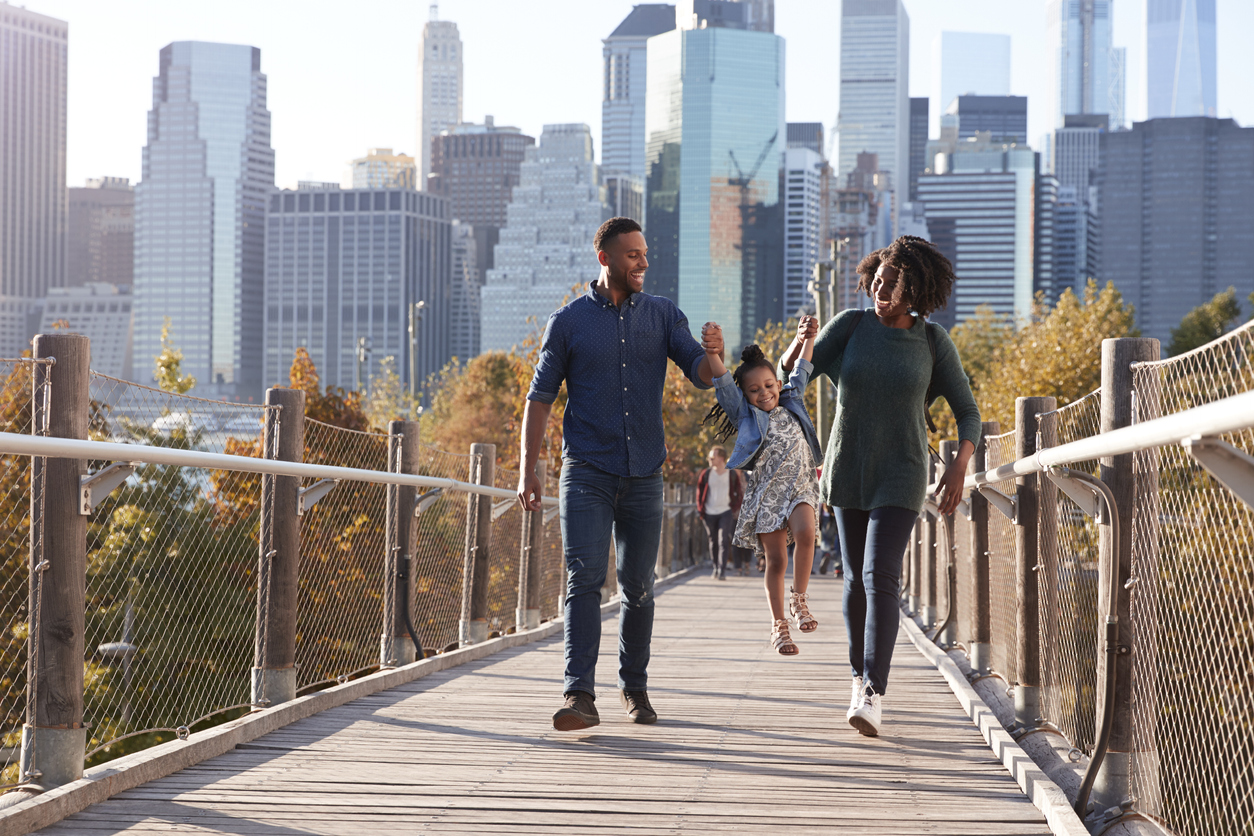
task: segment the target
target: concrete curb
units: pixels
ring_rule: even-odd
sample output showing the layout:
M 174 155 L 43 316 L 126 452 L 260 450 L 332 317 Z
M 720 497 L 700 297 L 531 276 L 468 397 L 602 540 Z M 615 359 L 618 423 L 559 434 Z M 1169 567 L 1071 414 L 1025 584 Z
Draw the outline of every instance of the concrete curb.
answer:
M 192 735 L 185 741 L 175 740 L 129 755 L 87 771 L 82 779 L 30 798 L 0 811 L 0 836 L 18 836 L 46 827 L 119 793 L 212 758 L 294 722 L 363 697 L 420 679 L 430 674 L 482 659 L 500 651 L 542 640 L 562 631 L 563 621 L 555 619 L 535 629 L 503 636 L 397 668 L 385 670 L 268 708 Z M 655 589 L 685 578 L 702 567 L 697 564 L 656 581 Z M 613 599 L 600 607 L 603 618 L 618 611 L 620 601 Z
M 927 638 L 913 619 L 903 613 L 899 621 L 921 654 L 933 664 L 944 677 L 967 714 L 975 724 L 992 750 L 997 755 L 1030 800 L 1044 814 L 1053 834 L 1060 836 L 1089 836 L 1089 832 L 1071 806 L 1063 790 L 1047 776 L 1012 738 L 948 655 Z

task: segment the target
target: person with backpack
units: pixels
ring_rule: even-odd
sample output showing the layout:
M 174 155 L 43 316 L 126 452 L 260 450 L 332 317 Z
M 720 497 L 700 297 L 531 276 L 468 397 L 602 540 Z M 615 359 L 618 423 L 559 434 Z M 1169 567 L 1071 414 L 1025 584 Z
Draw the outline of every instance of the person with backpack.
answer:
M 859 289 L 874 300 L 874 310 L 844 310 L 823 327 L 813 349 L 814 375 L 825 374 L 838 389 L 819 490 L 823 501 L 834 509 L 845 572 L 843 605 L 852 677 L 851 700 L 846 719 L 862 734 L 875 737 L 881 729 L 884 697 L 899 624 L 899 590 L 903 556 L 917 518 L 927 498 L 929 453 L 927 408 L 934 397 L 944 397 L 956 417 L 960 451 L 942 475 L 935 494 L 942 514 L 953 513 L 961 498 L 968 463 L 980 436 L 981 418 L 957 350 L 944 328 L 926 318 L 947 303 L 954 281 L 953 266 L 934 244 L 916 236 L 902 236 L 885 248 L 871 253 L 858 265 Z

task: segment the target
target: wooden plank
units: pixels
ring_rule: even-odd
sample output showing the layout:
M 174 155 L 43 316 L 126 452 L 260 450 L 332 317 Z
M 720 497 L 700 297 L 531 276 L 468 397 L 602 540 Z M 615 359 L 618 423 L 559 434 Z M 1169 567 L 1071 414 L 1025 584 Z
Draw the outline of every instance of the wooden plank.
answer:
M 614 685 L 617 645 L 615 621 L 603 623 L 598 700 L 602 725 L 579 733 L 556 733 L 549 718 L 561 702 L 561 637 L 507 651 L 376 694 L 283 727 L 222 756 L 128 791 L 40 832 L 51 835 L 177 832 L 271 836 L 392 832 L 653 833 L 775 832 L 841 834 L 1048 834 L 1049 828 L 975 730 L 936 670 L 901 636 L 885 706 L 886 724 L 881 738 L 863 738 L 844 722 L 848 683 L 839 602 L 840 582 L 826 576 L 813 579 L 811 604 L 822 625 L 816 634 L 799 637 L 800 657 L 780 658 L 767 644 L 769 621 L 759 580 L 734 578 L 722 583 L 702 577 L 669 588 L 658 596 L 649 693 L 662 718 L 656 726 L 634 726 L 622 715 Z

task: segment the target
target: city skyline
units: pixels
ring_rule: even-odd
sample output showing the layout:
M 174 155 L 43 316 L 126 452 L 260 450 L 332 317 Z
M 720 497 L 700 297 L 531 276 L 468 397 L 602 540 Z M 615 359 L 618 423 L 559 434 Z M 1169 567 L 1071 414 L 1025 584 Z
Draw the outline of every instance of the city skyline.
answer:
M 349 162 L 365 148 L 385 146 L 413 155 L 413 115 L 418 102 L 416 72 L 422 25 L 428 18 L 428 5 L 385 2 L 383 11 L 396 25 L 358 44 L 326 21 L 335 20 L 331 5 L 308 4 L 295 27 L 285 4 L 268 4 L 237 15 L 229 13 L 230 0 L 211 18 L 182 7 L 142 0 L 124 4 L 136 14 L 123 14 L 80 0 L 44 0 L 31 10 L 70 21 L 68 185 L 80 185 L 89 177 L 120 176 L 138 180 L 155 52 L 172 41 L 186 38 L 252 44 L 266 50 L 279 186 L 293 187 L 303 179 L 344 181 Z M 443 0 L 439 18 L 458 22 L 466 50 L 465 119 L 481 122 L 484 112 L 535 136 L 545 122 L 585 121 L 592 127 L 594 144 L 600 146 L 602 39 L 631 11 L 631 1 L 588 5 L 566 0 L 545 0 L 552 12 L 535 21 L 502 0 Z M 930 95 L 931 39 L 942 30 L 1001 32 L 1012 36 L 1011 94 L 1029 96 L 1029 139 L 1048 131 L 1049 85 L 1044 27 L 1045 0 L 1024 0 L 1025 8 L 1012 14 L 994 0 L 973 0 L 958 11 L 940 0 L 904 0 L 911 22 L 910 95 Z M 839 53 L 839 3 L 822 0 L 780 0 L 775 30 L 789 42 L 787 120 L 822 122 L 830 131 L 839 105 L 830 70 Z M 1218 111 L 1242 124 L 1254 124 L 1254 86 L 1243 81 L 1254 73 L 1254 56 L 1238 46 L 1239 32 L 1254 27 L 1254 5 L 1219 0 Z M 1144 0 L 1115 0 L 1114 44 L 1128 48 L 1128 123 L 1146 117 Z M 506 70 L 514 44 L 542 41 L 559 37 L 567 48 L 529 53 L 522 73 Z M 327 49 L 346 47 L 361 60 L 323 61 Z M 345 115 L 330 126 L 323 118 L 329 107 Z M 129 48 L 119 55 L 116 44 L 126 38 Z

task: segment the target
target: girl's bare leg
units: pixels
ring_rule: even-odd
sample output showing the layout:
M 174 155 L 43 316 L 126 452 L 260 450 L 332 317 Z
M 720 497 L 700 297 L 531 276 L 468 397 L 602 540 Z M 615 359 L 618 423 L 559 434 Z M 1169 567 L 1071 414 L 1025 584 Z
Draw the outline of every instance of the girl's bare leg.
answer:
M 803 503 L 795 508 L 789 518 L 789 527 L 793 533 L 794 545 L 793 559 L 794 563 L 794 572 L 793 589 L 799 593 L 806 593 L 808 586 L 808 582 L 812 568 L 815 550 L 815 513 L 813 507 Z
M 766 566 L 764 581 L 772 620 L 787 619 L 788 613 L 784 588 L 788 558 L 787 553 L 787 532 L 782 529 L 778 531 L 758 535 L 765 552 Z

